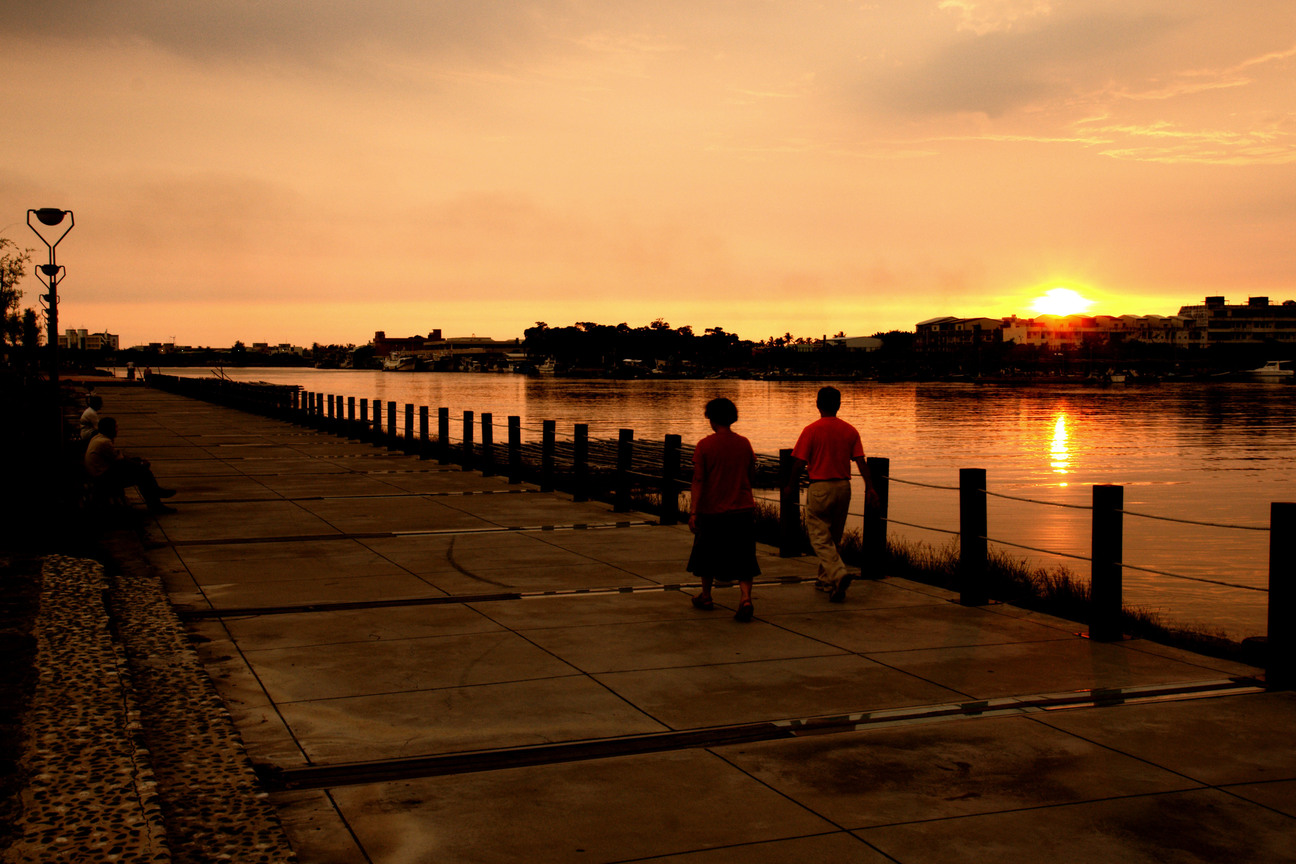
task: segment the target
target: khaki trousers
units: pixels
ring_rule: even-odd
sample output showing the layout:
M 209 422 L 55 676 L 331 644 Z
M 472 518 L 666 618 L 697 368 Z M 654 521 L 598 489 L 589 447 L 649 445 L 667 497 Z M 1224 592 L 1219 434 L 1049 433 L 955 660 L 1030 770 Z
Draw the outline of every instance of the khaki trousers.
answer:
M 818 561 L 818 580 L 837 585 L 847 572 L 840 555 L 840 543 L 844 531 L 851 498 L 850 480 L 812 481 L 807 490 L 805 519 L 808 536 Z

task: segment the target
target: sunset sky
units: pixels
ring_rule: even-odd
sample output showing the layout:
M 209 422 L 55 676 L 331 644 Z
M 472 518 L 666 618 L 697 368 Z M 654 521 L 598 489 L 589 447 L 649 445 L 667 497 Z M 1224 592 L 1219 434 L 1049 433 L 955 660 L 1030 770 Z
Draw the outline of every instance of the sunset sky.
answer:
M 267 0 L 263 2 L 143 0 L 7 0 L 0 40 L 6 114 L 0 175 L 0 235 L 47 255 L 25 224 L 27 208 L 71 208 L 77 223 L 57 251 L 68 272 L 61 288 L 60 325 L 120 334 L 123 346 L 153 341 L 219 346 L 242 342 L 364 343 L 377 331 L 513 338 L 537 321 L 721 326 L 746 338 L 905 329 L 933 316 L 1033 315 L 1032 302 L 1050 288 L 1069 287 L 1093 302 L 1089 314 L 1169 314 L 1206 296 L 1296 298 L 1296 10 L 1293 0 L 886 0 L 867 2 L 755 0 Z M 39 282 L 28 276 L 24 305 L 35 305 Z

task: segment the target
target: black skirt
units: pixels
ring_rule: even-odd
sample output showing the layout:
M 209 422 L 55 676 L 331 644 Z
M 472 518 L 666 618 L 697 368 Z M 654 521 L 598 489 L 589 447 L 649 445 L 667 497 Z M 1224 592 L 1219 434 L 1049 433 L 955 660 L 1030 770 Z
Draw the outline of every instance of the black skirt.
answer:
M 740 510 L 716 514 L 699 514 L 695 520 L 696 532 L 687 570 L 699 577 L 732 581 L 749 581 L 761 573 L 755 554 L 754 510 Z

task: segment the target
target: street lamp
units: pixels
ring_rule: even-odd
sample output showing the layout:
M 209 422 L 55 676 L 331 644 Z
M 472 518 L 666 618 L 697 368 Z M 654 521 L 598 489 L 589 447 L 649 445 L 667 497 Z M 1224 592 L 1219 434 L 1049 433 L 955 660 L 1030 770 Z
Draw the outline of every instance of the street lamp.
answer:
M 73 211 L 56 208 L 42 208 L 27 210 L 27 224 L 48 248 L 49 263 L 38 267 L 42 275 L 48 280 L 48 295 L 39 295 L 46 308 L 50 349 L 50 380 L 56 394 L 59 382 L 57 346 L 58 336 L 57 287 L 65 274 L 65 268 L 56 264 L 56 247 L 74 226 Z M 51 241 L 32 220 L 33 215 L 42 227 L 55 228 L 67 220 L 67 227 Z

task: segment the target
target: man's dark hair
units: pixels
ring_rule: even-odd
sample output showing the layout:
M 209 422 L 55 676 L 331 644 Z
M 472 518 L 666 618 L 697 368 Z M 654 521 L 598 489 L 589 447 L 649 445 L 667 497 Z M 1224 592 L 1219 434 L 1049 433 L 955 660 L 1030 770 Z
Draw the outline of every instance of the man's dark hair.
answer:
M 117 421 L 112 417 L 104 417 L 99 420 L 97 427 L 98 432 L 108 437 L 114 437 L 117 432 Z
M 738 420 L 738 412 L 736 406 L 730 399 L 722 397 L 709 400 L 704 410 L 704 417 L 722 426 L 730 426 Z
M 823 413 L 829 415 L 835 415 L 839 409 L 841 404 L 841 394 L 839 390 L 832 386 L 825 386 L 818 391 L 816 403 L 819 410 Z

